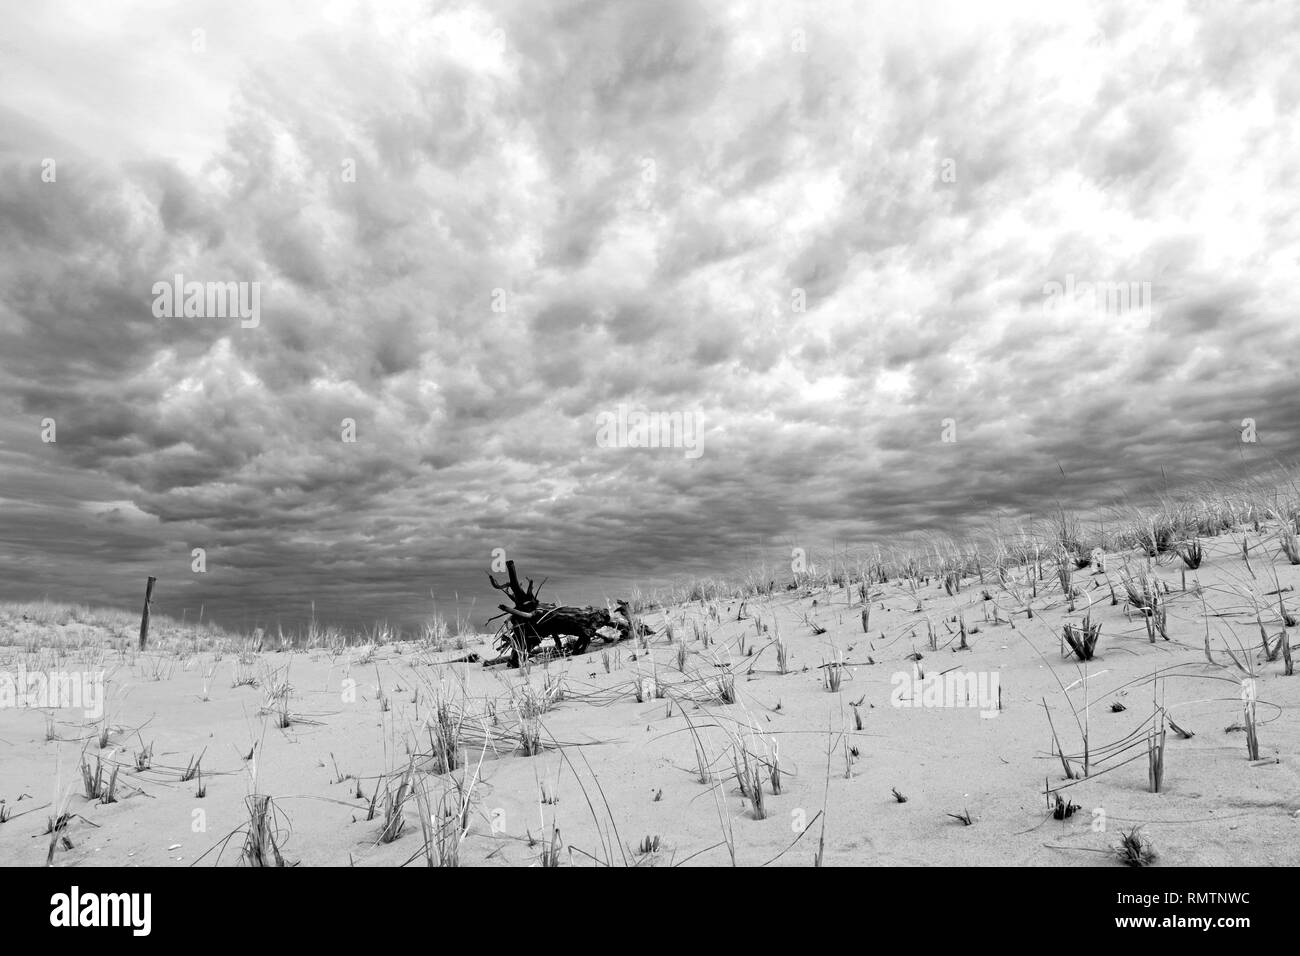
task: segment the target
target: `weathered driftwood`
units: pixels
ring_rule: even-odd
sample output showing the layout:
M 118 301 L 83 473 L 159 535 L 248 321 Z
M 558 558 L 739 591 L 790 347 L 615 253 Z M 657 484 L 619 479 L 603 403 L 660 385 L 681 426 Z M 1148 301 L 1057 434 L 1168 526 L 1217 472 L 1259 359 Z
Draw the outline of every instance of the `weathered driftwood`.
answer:
M 488 574 L 492 586 L 510 597 L 511 605 L 497 605 L 503 613 L 492 618 L 505 617 L 495 642 L 500 657 L 483 662 L 485 667 L 504 662 L 514 667 L 537 650 L 546 638 L 553 639 L 558 654 L 583 653 L 596 637 L 607 643 L 626 639 L 633 634 L 632 614 L 626 601 L 618 601 L 618 611 L 612 614 L 607 608 L 565 606 L 542 602 L 539 597 L 541 585 L 535 587 L 531 578 L 525 588 L 519 581 L 514 562 L 506 561 L 508 580 L 504 585 Z M 651 634 L 651 629 L 638 623 L 636 627 L 639 634 Z
M 152 601 L 152 594 L 157 578 L 153 576 L 148 576 L 146 591 L 139 636 L 139 650 L 144 651 L 146 647 L 149 629 L 150 617 L 150 609 Z

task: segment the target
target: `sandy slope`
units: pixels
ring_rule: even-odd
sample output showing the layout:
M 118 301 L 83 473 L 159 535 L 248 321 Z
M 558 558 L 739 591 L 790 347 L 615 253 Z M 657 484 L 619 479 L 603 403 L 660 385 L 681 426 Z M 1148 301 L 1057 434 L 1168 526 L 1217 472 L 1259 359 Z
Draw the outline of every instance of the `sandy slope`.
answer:
M 473 716 L 470 723 L 498 741 L 485 757 L 469 749 L 476 776 L 471 827 L 460 848 L 465 864 L 536 865 L 541 848 L 528 843 L 555 822 L 570 860 L 725 865 L 724 819 L 740 864 L 763 864 L 791 847 L 801 819 L 816 822 L 777 864 L 810 864 L 825 820 L 826 864 L 1116 865 L 1108 852 L 1122 829 L 1140 823 L 1165 864 L 1300 864 L 1299 677 L 1283 677 L 1281 662 L 1263 662 L 1248 592 L 1296 585 L 1300 569 L 1258 554 L 1250 578 L 1230 537 L 1208 541 L 1206 563 L 1183 584 L 1177 561 L 1162 560 L 1153 571 L 1171 586 L 1169 641 L 1148 642 L 1143 621 L 1111 603 L 1105 579 L 1089 569 L 1076 573 L 1104 627 L 1088 684 L 1092 776 L 1062 792 L 1083 808 L 1066 822 L 1047 818 L 1043 789 L 1067 784 L 1042 704 L 1045 698 L 1065 750 L 1081 755 L 1082 740 L 1061 684 L 1084 720 L 1082 671 L 1060 655 L 1060 623 L 1071 618 L 1050 569 L 1028 620 L 1009 591 L 968 578 L 955 597 L 931 580 L 917 599 L 896 583 L 872 588 L 870 635 L 862 633 L 861 605 L 841 588 L 814 594 L 782 592 L 746 604 L 721 602 L 716 623 L 700 603 L 666 612 L 691 651 L 684 675 L 664 637 L 664 610 L 646 616 L 657 632 L 648 653 L 627 644 L 611 647 L 608 674 L 600 651 L 520 672 L 436 662 L 455 655 L 410 644 L 250 655 L 261 686 L 231 686 L 240 652 L 199 637 L 168 636 L 161 648 L 137 656 L 121 635 L 10 623 L 0 635 L 0 670 L 104 666 L 109 676 L 107 714 L 113 758 L 123 763 L 116 804 L 96 804 L 81 796 L 78 761 L 98 754 L 95 725 L 78 710 L 52 711 L 56 740 L 47 740 L 47 711 L 0 709 L 0 795 L 14 817 L 0 826 L 0 862 L 25 866 L 46 862 L 48 806 L 72 786 L 70 848 L 57 849 L 56 865 L 107 865 L 216 863 L 221 839 L 245 825 L 252 780 L 277 803 L 286 858 L 304 864 L 384 866 L 423 861 L 416 804 L 407 802 L 405 832 L 391 844 L 377 843 L 382 824 L 365 816 L 380 775 L 400 776 L 412 747 L 422 767 L 430 748 L 425 722 L 437 694 Z M 976 706 L 894 707 L 894 674 L 913 674 L 912 651 L 929 674 L 952 668 L 999 680 L 1002 708 L 985 717 Z M 515 751 L 518 720 L 510 703 L 525 680 L 539 690 L 547 676 L 562 679 L 566 695 L 541 717 L 545 736 L 567 745 L 530 758 Z M 784 792 L 766 795 L 767 819 L 756 820 L 736 788 L 728 730 L 760 755 L 778 753 Z M 1169 733 L 1164 793 L 1148 793 L 1143 725 L 1153 713 L 1152 671 L 1162 673 L 1157 695 L 1191 739 Z M 1243 720 L 1239 674 L 1221 647 L 1236 633 L 1258 673 L 1260 763 L 1248 761 L 1244 733 L 1224 729 Z M 290 724 L 286 729 L 260 711 L 275 669 L 288 668 Z M 826 690 L 820 665 L 839 651 L 849 663 L 839 694 Z M 701 784 L 684 711 L 701 736 L 716 783 Z M 728 662 L 736 675 L 737 704 L 715 703 L 712 691 Z M 672 699 L 634 700 L 633 685 L 653 672 Z M 1200 584 L 1211 614 L 1215 667 L 1206 662 Z M 955 651 L 953 614 L 975 627 L 968 651 Z M 179 774 L 200 751 L 207 795 Z M 1107 761 L 1100 752 L 1135 732 L 1140 745 Z M 775 634 L 788 643 L 791 673 L 777 674 Z M 643 858 L 634 849 L 646 835 L 660 837 L 660 852 Z M 137 773 L 133 754 L 152 743 L 152 767 Z M 219 862 L 235 865 L 242 837 L 237 835 Z M 939 630 L 939 651 L 927 647 L 926 617 Z M 692 638 L 694 621 L 712 633 L 712 647 Z M 1275 605 L 1264 616 L 1270 635 L 1281 629 Z M 852 704 L 859 701 L 864 730 L 855 731 Z M 946 815 L 965 810 L 974 818 L 969 827 Z M 1117 588 L 1121 557 L 1107 561 Z M 427 783 L 435 799 L 444 787 L 434 776 Z M 539 803 L 542 784 L 559 801 Z M 1300 613 L 1300 590 L 1284 595 Z M 995 604 L 1004 623 L 985 623 Z M 215 667 L 206 701 L 203 675 Z

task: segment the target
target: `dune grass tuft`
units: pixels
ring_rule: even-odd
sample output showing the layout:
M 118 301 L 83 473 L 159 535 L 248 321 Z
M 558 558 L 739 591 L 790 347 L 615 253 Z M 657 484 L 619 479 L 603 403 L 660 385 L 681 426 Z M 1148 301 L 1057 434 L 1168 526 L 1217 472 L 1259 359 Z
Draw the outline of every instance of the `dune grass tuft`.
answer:
M 1093 659 L 1097 642 L 1100 635 L 1101 623 L 1093 624 L 1089 615 L 1085 615 L 1083 622 L 1079 627 L 1068 623 L 1063 626 L 1063 636 L 1079 661 L 1089 661 Z
M 1148 866 L 1156 860 L 1157 854 L 1150 840 L 1140 833 L 1140 826 L 1136 825 L 1126 831 L 1122 831 L 1120 842 L 1115 846 L 1114 851 L 1119 861 L 1128 866 L 1137 868 Z

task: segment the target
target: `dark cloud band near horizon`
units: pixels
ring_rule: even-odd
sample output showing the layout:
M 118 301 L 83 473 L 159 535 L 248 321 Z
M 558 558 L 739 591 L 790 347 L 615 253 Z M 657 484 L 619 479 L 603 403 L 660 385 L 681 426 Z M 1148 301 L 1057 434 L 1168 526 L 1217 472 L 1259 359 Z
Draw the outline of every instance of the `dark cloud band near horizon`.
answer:
M 502 549 L 561 599 L 585 602 L 777 559 L 793 545 L 846 547 L 1047 514 L 1064 503 L 1083 512 L 1169 487 L 1249 476 L 1300 454 L 1295 281 L 1299 272 L 1300 8 L 1284 3 L 747 4 L 669 3 L 248 3 L 35 5 L 10 11 L 0 53 L 0 598 L 136 605 L 151 573 L 167 613 L 207 613 L 232 626 L 299 626 L 307 619 L 411 627 L 438 607 L 486 618 L 498 597 L 485 583 L 493 549 Z

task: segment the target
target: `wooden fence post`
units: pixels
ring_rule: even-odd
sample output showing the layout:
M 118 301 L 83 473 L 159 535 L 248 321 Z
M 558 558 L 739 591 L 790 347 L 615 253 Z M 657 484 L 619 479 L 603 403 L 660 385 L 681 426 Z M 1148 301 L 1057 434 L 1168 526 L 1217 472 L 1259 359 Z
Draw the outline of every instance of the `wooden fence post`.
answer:
M 156 581 L 156 577 L 148 576 L 146 593 L 141 622 L 139 642 L 139 648 L 142 652 L 145 649 L 147 640 L 150 616 L 150 607 L 153 589 Z

